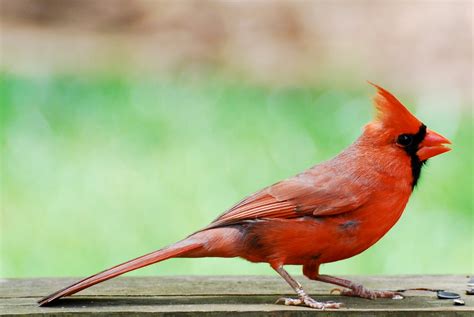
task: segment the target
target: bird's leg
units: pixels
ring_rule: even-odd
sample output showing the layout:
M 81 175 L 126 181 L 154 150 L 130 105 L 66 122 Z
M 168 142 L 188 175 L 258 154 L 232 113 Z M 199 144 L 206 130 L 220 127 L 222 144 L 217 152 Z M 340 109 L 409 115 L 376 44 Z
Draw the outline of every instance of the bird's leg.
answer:
M 298 297 L 297 299 L 289 298 L 282 298 L 278 299 L 276 303 L 282 303 L 285 305 L 291 305 L 304 306 L 323 310 L 327 308 L 340 308 L 342 305 L 342 303 L 332 302 L 319 302 L 310 297 L 304 290 L 300 284 L 290 276 L 288 272 L 284 270 L 282 266 L 274 267 L 274 268 L 293 289 L 297 293 Z
M 339 278 L 327 275 L 317 275 L 310 278 L 312 279 L 341 286 L 347 289 L 334 289 L 330 292 L 338 291 L 341 295 L 358 297 L 370 299 L 380 298 L 403 299 L 403 295 L 399 293 L 390 291 L 382 291 L 370 290 L 364 287 L 363 285 Z

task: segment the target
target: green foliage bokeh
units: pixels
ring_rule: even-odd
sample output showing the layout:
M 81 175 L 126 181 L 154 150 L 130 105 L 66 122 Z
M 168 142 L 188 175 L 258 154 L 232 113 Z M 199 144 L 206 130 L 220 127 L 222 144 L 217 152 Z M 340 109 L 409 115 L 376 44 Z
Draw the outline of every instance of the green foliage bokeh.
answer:
M 160 79 L 154 78 L 129 78 L 123 75 L 100 75 L 54 76 L 46 78 L 18 76 L 4 73 L 0 75 L 1 155 L 1 218 L 2 277 L 59 276 L 84 276 L 175 242 L 207 224 L 219 214 L 246 195 L 335 155 L 356 138 L 372 113 L 369 86 L 342 90 L 326 87 L 268 87 L 242 80 L 229 80 L 221 77 Z M 431 121 L 423 121 L 441 134 L 448 125 L 448 136 L 453 142 L 453 151 L 430 161 L 400 222 L 376 245 L 362 254 L 351 259 L 323 266 L 321 272 L 337 274 L 466 273 L 473 272 L 472 165 L 472 118 L 467 108 L 456 117 L 430 115 Z M 131 273 L 137 275 L 166 274 L 274 274 L 266 264 L 251 264 L 239 259 L 175 259 Z M 411 100 L 402 94 L 401 101 Z

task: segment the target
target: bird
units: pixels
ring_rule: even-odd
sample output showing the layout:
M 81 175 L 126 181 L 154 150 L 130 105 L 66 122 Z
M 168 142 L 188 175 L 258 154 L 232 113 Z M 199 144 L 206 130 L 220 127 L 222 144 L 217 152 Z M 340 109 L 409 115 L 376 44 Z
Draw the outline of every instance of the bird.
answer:
M 379 298 L 400 298 L 400 294 L 391 291 L 371 290 L 348 280 L 318 273 L 321 264 L 343 260 L 359 254 L 380 240 L 398 221 L 419 179 L 421 170 L 428 159 L 451 150 L 448 139 L 429 129 L 420 121 L 391 93 L 378 85 L 368 82 L 377 90 L 373 99 L 375 118 L 364 127 L 361 135 L 349 146 L 333 158 L 315 165 L 305 171 L 267 187 L 245 198 L 223 213 L 208 225 L 176 243 L 118 265 L 78 281 L 39 300 L 39 306 L 49 305 L 61 298 L 133 270 L 172 258 L 225 257 L 239 257 L 252 262 L 268 263 L 289 285 L 296 294 L 296 298 L 279 298 L 276 303 L 302 306 L 318 309 L 338 309 L 343 303 L 331 301 L 324 302 L 313 299 L 295 279 L 284 269 L 284 265 L 301 265 L 303 274 L 311 280 L 334 284 L 342 289 L 335 289 L 341 295 L 372 299 Z

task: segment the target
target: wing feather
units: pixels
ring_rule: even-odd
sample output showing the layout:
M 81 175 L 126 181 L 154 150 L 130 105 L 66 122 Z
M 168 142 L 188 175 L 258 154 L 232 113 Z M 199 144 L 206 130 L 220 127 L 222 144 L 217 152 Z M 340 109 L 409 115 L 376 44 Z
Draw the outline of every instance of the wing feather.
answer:
M 270 186 L 246 198 L 215 219 L 207 228 L 211 228 L 233 224 L 248 220 L 267 218 L 294 218 L 308 216 L 320 217 L 334 215 L 354 210 L 364 204 L 367 200 L 369 191 L 353 177 L 326 169 L 326 170 L 312 169 L 293 177 Z

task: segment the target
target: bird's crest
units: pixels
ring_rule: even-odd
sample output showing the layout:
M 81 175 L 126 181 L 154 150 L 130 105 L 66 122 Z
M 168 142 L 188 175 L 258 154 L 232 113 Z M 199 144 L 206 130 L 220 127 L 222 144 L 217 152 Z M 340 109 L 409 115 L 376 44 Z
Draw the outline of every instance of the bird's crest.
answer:
M 368 83 L 372 85 L 377 89 L 377 93 L 374 98 L 374 105 L 377 111 L 375 120 L 381 123 L 386 128 L 393 129 L 405 133 L 416 133 L 421 125 L 422 123 L 394 96 L 389 92 L 383 88 L 370 82 Z

